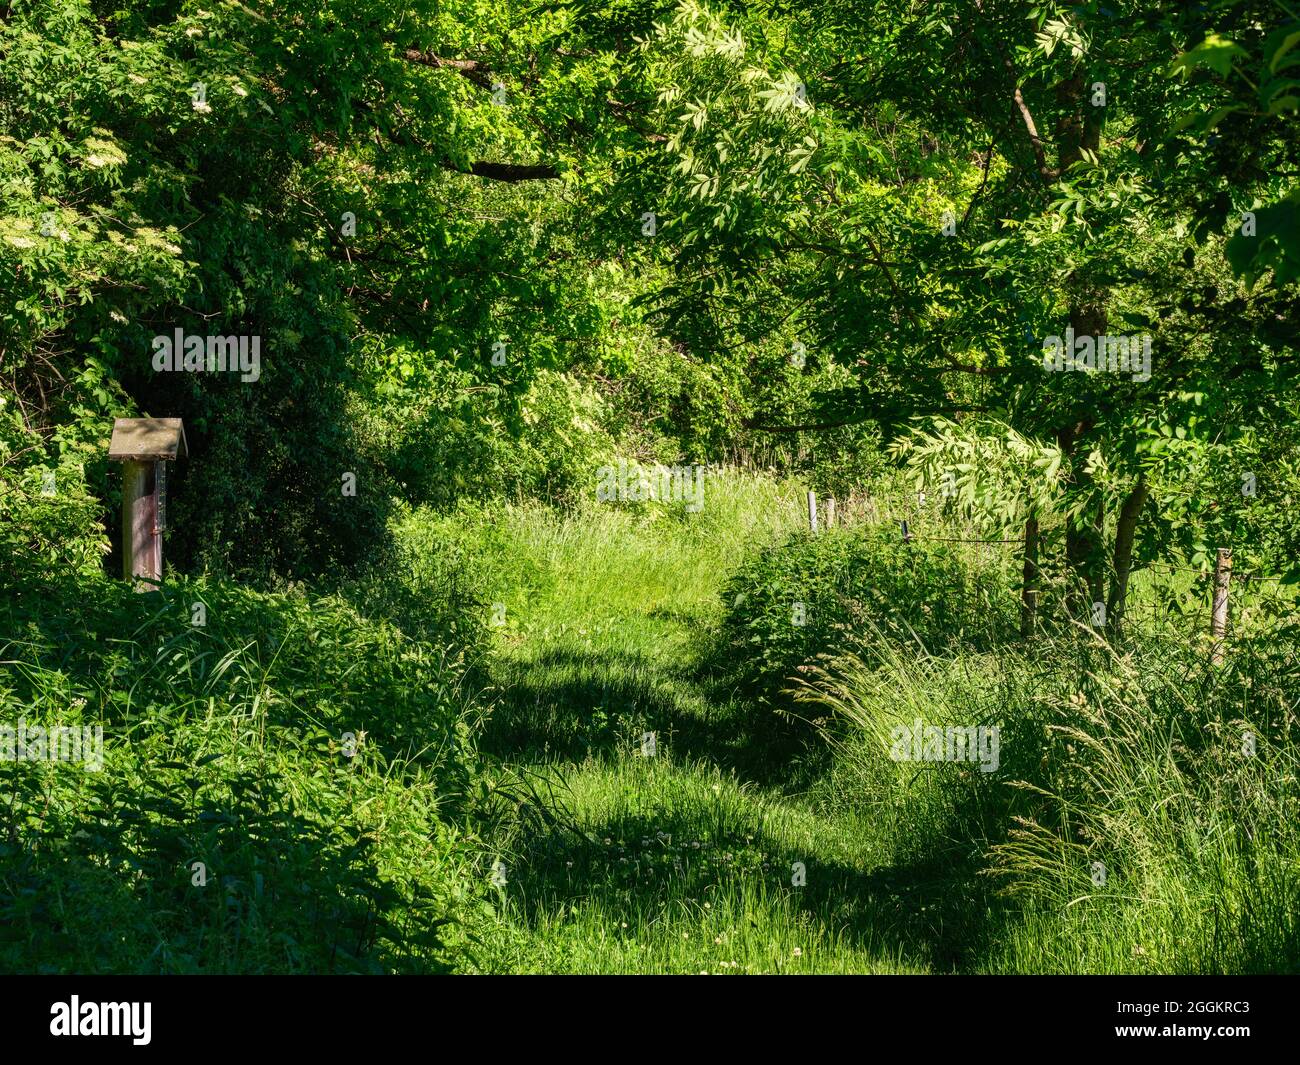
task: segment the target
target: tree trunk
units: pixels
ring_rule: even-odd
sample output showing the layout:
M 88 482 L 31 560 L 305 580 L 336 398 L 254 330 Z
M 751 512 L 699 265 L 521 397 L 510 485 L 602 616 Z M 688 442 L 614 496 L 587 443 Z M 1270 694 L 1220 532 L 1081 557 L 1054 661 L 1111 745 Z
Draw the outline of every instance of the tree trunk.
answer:
M 1066 526 L 1065 537 L 1066 561 L 1079 586 L 1073 595 L 1076 615 L 1090 617 L 1094 604 L 1104 600 L 1103 548 L 1102 537 L 1105 516 L 1103 500 L 1097 498 L 1094 513 L 1073 518 Z M 1076 494 L 1087 493 L 1092 487 L 1091 474 L 1082 468 L 1083 459 L 1078 453 L 1078 440 L 1092 426 L 1086 421 L 1057 432 L 1057 442 L 1071 467 L 1067 477 L 1070 490 Z
M 1090 619 L 1094 604 L 1105 601 L 1104 501 L 1098 496 L 1093 513 L 1068 523 L 1065 534 L 1066 561 L 1082 588 L 1073 595 L 1077 614 Z M 1060 114 L 1055 128 L 1057 144 L 1056 177 L 1084 158 L 1084 151 L 1096 153 L 1100 145 L 1101 115 L 1087 100 L 1085 72 L 1078 70 L 1056 85 L 1056 96 Z M 1084 399 L 1068 414 L 1055 434 L 1069 468 L 1068 487 L 1075 496 L 1091 491 L 1091 475 L 1082 468 L 1086 453 L 1080 454 L 1095 423 L 1096 411 Z M 1087 279 L 1072 276 L 1066 285 L 1070 295 L 1070 325 L 1075 336 L 1099 337 L 1107 332 L 1107 290 L 1089 283 Z
M 1113 635 L 1118 639 L 1122 634 L 1128 582 L 1132 567 L 1132 556 L 1137 523 L 1149 492 L 1144 476 L 1139 476 L 1137 483 L 1122 504 L 1118 518 L 1113 558 L 1113 571 L 1107 609 L 1108 624 Z
M 1094 604 L 1105 601 L 1104 501 L 1098 496 L 1095 512 L 1068 523 L 1065 536 L 1066 556 L 1072 572 L 1083 586 L 1082 602 L 1077 601 L 1077 614 L 1090 617 Z M 1075 411 L 1076 421 L 1057 431 L 1057 442 L 1070 465 L 1069 486 L 1075 494 L 1086 493 L 1092 488 L 1091 475 L 1083 467 L 1085 438 L 1094 426 L 1092 412 L 1082 406 Z M 1107 317 L 1103 293 L 1078 291 L 1070 312 L 1070 324 L 1076 337 L 1084 336 L 1099 337 L 1107 331 Z

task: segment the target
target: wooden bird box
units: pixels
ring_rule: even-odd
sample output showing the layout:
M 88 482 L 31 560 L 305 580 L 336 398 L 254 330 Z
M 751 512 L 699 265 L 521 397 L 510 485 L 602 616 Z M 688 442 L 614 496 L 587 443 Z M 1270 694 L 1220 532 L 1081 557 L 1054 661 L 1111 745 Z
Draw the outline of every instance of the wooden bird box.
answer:
M 123 495 L 122 542 L 124 579 L 136 581 L 137 590 L 150 590 L 162 581 L 162 534 L 165 528 L 166 500 L 166 462 L 186 457 L 188 450 L 182 420 L 178 418 L 119 418 L 115 420 L 109 448 L 109 460 L 123 463 Z
M 109 450 L 109 461 L 142 462 L 165 460 L 173 461 L 187 456 L 187 445 L 181 418 L 117 418 L 114 424 Z

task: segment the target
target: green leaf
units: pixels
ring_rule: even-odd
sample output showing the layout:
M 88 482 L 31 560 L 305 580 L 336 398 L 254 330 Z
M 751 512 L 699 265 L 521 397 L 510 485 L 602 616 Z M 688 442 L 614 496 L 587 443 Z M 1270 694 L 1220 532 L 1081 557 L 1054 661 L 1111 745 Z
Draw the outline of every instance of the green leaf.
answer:
M 1269 71 L 1275 74 L 1287 54 L 1300 43 L 1300 29 L 1293 29 L 1288 26 L 1270 35 L 1265 42 L 1263 50 Z
M 1216 33 L 1210 33 L 1201 43 L 1176 58 L 1171 65 L 1170 74 L 1180 73 L 1188 75 L 1198 68 L 1206 66 L 1225 78 L 1231 72 L 1233 61 L 1239 57 L 1247 57 L 1248 53 L 1233 41 Z

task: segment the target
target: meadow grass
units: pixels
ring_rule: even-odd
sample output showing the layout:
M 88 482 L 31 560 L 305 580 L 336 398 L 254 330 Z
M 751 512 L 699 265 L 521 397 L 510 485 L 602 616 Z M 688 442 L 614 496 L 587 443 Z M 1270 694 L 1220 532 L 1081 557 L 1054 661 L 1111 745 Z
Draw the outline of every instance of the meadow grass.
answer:
M 161 594 L 139 595 L 104 577 L 29 576 L 7 586 L 0 607 L 0 721 L 106 725 L 104 771 L 25 761 L 0 766 L 0 967 L 30 972 L 312 972 L 835 973 L 1296 971 L 1300 950 L 1300 840 L 1293 593 L 1240 595 L 1231 656 L 1217 669 L 1184 621 L 1144 627 L 1139 609 L 1122 648 L 1069 625 L 1051 625 L 1029 642 L 976 640 L 943 596 L 971 590 L 952 570 L 989 573 L 988 560 L 945 550 L 905 556 L 912 602 L 942 639 L 933 651 L 897 617 L 885 632 L 871 603 L 850 602 L 813 654 L 763 692 L 744 682 L 762 649 L 734 635 L 774 632 L 744 625 L 763 597 L 728 594 L 743 567 L 756 591 L 770 573 L 784 593 L 800 584 L 802 565 L 751 566 L 785 542 L 818 573 L 851 573 L 860 546 L 873 566 L 894 557 L 874 540 L 831 534 L 808 540 L 802 486 L 727 469 L 710 475 L 702 511 L 674 504 L 464 505 L 454 511 L 396 510 L 392 553 L 375 570 L 334 581 L 332 595 L 172 577 Z M 970 762 L 913 763 L 890 757 L 892 729 L 920 718 L 928 724 L 997 727 L 1001 741 L 995 772 Z M 1193 583 L 1171 591 L 1144 575 L 1136 584 L 1139 608 L 1175 595 L 1198 612 Z
M 870 802 L 877 810 L 898 867 L 947 853 L 953 869 L 968 861 L 979 879 L 994 885 L 983 943 L 973 943 L 965 964 L 977 972 L 1295 972 L 1300 954 L 1300 839 L 1297 835 L 1297 751 L 1294 740 L 1295 664 L 1262 645 L 1239 640 L 1232 664 L 1216 670 L 1205 651 L 1178 635 L 1149 633 L 1122 653 L 1104 644 L 1058 637 L 990 654 L 931 659 L 886 647 L 871 658 L 845 656 L 801 684 L 801 695 L 834 707 L 839 727 L 828 737 L 838 752 L 829 786 L 850 803 Z M 917 718 L 936 724 L 976 722 L 1001 729 L 998 772 L 984 775 L 974 765 L 898 763 L 889 758 L 891 728 Z
M 463 537 L 476 545 L 489 594 L 507 609 L 488 668 L 498 698 L 482 743 L 504 776 L 526 774 L 549 816 L 500 830 L 495 852 L 506 868 L 492 971 L 645 972 L 882 972 L 927 970 L 927 944 L 898 935 L 899 900 L 911 889 L 878 872 L 884 848 L 869 820 L 855 810 L 825 818 L 779 781 L 796 779 L 795 767 L 773 760 L 781 725 L 772 713 L 729 691 L 712 657 L 722 609 L 720 585 L 748 551 L 781 540 L 805 523 L 801 487 L 731 472 L 710 479 L 705 508 L 698 515 L 668 508 L 592 506 L 564 514 L 535 505 L 460 516 Z M 655 754 L 642 754 L 644 734 L 655 733 Z
M 1292 712 L 1293 671 L 1256 661 L 1243 640 L 1239 676 L 1209 676 L 1201 645 L 1176 632 L 1146 634 L 1137 653 L 1117 654 L 1089 634 L 1058 630 L 1027 645 L 930 653 L 916 641 L 896 641 L 859 627 L 860 648 L 802 668 L 792 686 L 817 727 L 792 744 L 787 721 L 731 684 L 736 650 L 719 642 L 723 585 L 747 555 L 801 532 L 805 520 L 801 488 L 727 474 L 718 478 L 703 514 L 594 505 L 563 513 L 535 505 L 461 514 L 454 519 L 492 599 L 506 607 L 486 669 L 497 700 L 483 738 L 498 780 L 526 779 L 529 814 L 504 818 L 488 842 L 506 872 L 482 967 L 487 972 L 1108 972 L 1284 970 L 1296 966 L 1297 843 L 1279 819 L 1291 816 L 1296 792 L 1290 733 L 1276 731 Z M 1000 771 L 984 775 L 976 765 L 898 763 L 887 757 L 889 727 L 917 716 L 929 722 L 998 725 L 1002 743 Z M 1221 750 L 1200 760 L 1170 757 L 1170 727 L 1180 721 L 1194 746 L 1234 718 L 1238 693 L 1253 683 L 1273 693 L 1247 717 L 1272 746 L 1244 771 Z M 1129 730 L 1088 717 L 1104 704 Z M 1093 884 L 1094 860 L 1107 863 L 1107 884 Z M 655 733 L 655 754 L 643 755 L 642 736 Z M 1079 752 L 1106 753 L 1094 764 Z

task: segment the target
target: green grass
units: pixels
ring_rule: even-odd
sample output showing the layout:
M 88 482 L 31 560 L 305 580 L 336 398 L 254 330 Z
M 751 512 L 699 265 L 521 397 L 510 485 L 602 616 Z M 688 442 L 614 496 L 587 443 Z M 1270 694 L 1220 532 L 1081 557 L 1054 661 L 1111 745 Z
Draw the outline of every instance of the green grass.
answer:
M 1184 635 L 1147 633 L 1146 652 L 1117 660 L 1089 638 L 1043 636 L 1031 648 L 955 649 L 932 658 L 916 644 L 873 637 L 861 657 L 803 673 L 802 706 L 818 726 L 788 720 L 734 686 L 735 649 L 720 639 L 725 606 L 719 593 L 745 557 L 802 529 L 800 487 L 729 475 L 712 482 L 709 503 L 700 515 L 594 506 L 563 513 L 536 506 L 457 515 L 455 538 L 480 565 L 484 604 L 507 607 L 486 667 L 496 702 L 483 739 L 499 787 L 518 801 L 490 840 L 491 857 L 504 863 L 498 923 L 479 968 L 507 972 L 1027 972 L 1274 971 L 1296 968 L 1298 846 L 1275 819 L 1295 816 L 1295 748 L 1282 724 L 1293 711 L 1294 668 L 1253 658 L 1256 648 L 1243 632 L 1236 675 L 1211 677 Z M 888 725 L 915 716 L 934 722 L 999 724 L 1003 736 L 1002 772 L 985 776 L 969 766 L 896 764 L 886 756 Z M 1129 737 L 1084 791 L 1081 730 L 1110 685 L 1127 700 Z M 1270 741 L 1267 756 L 1245 767 L 1214 762 L 1200 738 L 1240 716 Z M 1205 762 L 1172 759 L 1159 739 L 1179 719 Z M 1271 694 L 1239 716 L 1238 693 L 1254 683 Z M 1092 861 L 1105 857 L 1111 876 L 1104 890 L 1091 883 Z M 642 756 L 641 736 L 656 735 L 656 755 Z
M 901 887 L 877 875 L 882 845 L 860 812 L 825 818 L 791 789 L 799 775 L 784 722 L 728 692 L 713 656 L 722 610 L 720 584 L 748 551 L 783 538 L 804 522 L 800 487 L 734 474 L 711 480 L 702 513 L 593 506 L 563 515 L 539 506 L 460 515 L 462 534 L 484 567 L 485 608 L 502 601 L 507 609 L 488 668 L 498 700 L 482 742 L 504 780 L 521 773 L 547 814 L 501 830 L 495 852 L 507 869 L 489 971 L 693 973 L 925 971 L 929 962 L 890 933 Z M 655 733 L 655 755 L 642 756 L 642 736 Z
M 493 967 L 502 971 L 662 973 L 794 972 L 893 972 L 918 968 L 868 936 L 866 874 L 873 864 L 868 832 L 848 833 L 844 824 L 829 825 L 796 804 L 782 803 L 706 763 L 680 764 L 661 754 L 652 759 L 591 760 L 561 769 L 556 802 L 564 814 L 545 831 L 518 835 L 505 860 L 508 872 L 503 894 L 503 926 Z
M 1282 591 L 1240 596 L 1229 663 L 1216 670 L 1186 623 L 1141 629 L 1120 652 L 1069 626 L 1053 626 L 1030 643 L 972 644 L 948 601 L 984 563 L 957 555 L 908 555 L 928 626 L 953 620 L 933 654 L 896 624 L 886 633 L 869 598 L 846 603 L 831 657 L 806 661 L 758 691 L 731 579 L 748 565 L 752 611 L 804 578 L 779 545 L 852 574 L 859 557 L 854 536 L 806 538 L 801 486 L 729 471 L 711 475 L 702 512 L 655 505 L 465 506 L 453 512 L 398 511 L 394 549 L 372 571 L 337 581 L 329 595 L 172 578 L 161 595 L 139 595 L 101 576 L 30 576 L 7 585 L 0 606 L 0 722 L 105 723 L 104 771 L 20 762 L 0 766 L 0 969 L 28 972 L 479 972 L 667 973 L 1276 972 L 1300 969 L 1300 766 L 1294 729 L 1300 671 L 1292 657 L 1295 597 Z M 998 726 L 1002 741 L 996 774 L 969 764 L 893 762 L 889 730 L 918 717 L 929 723 Z M 1138 582 L 1139 606 L 1166 592 L 1146 576 Z M 207 625 L 191 625 L 194 602 L 206 604 Z M 192 883 L 196 860 L 209 871 L 206 886 Z
M 466 823 L 472 803 L 474 702 L 446 648 L 413 641 L 387 623 L 370 621 L 336 599 L 254 591 L 227 583 L 170 580 L 164 593 L 137 595 L 120 580 L 40 576 L 5 585 L 0 614 L 0 724 L 103 725 L 103 763 L 97 771 L 64 761 L 0 761 L 0 971 L 82 973 L 356 973 L 444 971 L 464 965 L 486 890 L 476 866 L 482 855 Z M 205 625 L 192 625 L 194 603 L 206 605 Z

